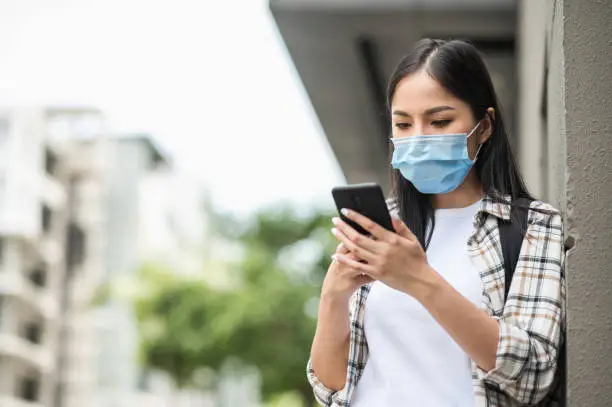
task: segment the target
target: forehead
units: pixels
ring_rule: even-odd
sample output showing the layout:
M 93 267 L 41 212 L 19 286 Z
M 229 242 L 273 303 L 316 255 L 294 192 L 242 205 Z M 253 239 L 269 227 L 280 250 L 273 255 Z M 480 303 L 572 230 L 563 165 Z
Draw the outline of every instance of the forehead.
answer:
M 454 107 L 458 107 L 464 103 L 449 92 L 428 74 L 421 70 L 402 79 L 397 86 L 392 101 L 392 107 L 403 110 L 409 113 L 419 113 L 433 107 L 443 105 L 449 105 Z

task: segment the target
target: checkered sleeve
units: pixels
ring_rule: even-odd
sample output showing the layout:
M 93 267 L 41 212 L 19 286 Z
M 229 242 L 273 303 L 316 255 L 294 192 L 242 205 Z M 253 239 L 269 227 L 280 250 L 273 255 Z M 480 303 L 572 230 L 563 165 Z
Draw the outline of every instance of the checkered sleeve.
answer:
M 311 359 L 309 360 L 307 366 L 307 377 L 310 384 L 312 386 L 314 395 L 316 400 L 320 405 L 328 407 L 332 406 L 332 404 L 338 392 L 330 389 L 324 385 L 316 375 L 312 367 Z
M 364 304 L 363 286 L 352 295 L 350 302 L 349 312 L 350 330 L 350 342 L 347 371 L 347 377 L 345 385 L 343 389 L 339 391 L 332 390 L 325 386 L 316 375 L 312 367 L 311 359 L 308 361 L 307 370 L 307 377 L 310 384 L 312 386 L 315 398 L 320 405 L 328 407 L 344 407 L 349 405 L 349 398 L 354 388 L 363 368 L 367 354 L 367 346 L 363 327 L 362 308 Z
M 499 338 L 495 368 L 489 372 L 479 371 L 479 375 L 488 383 L 497 386 L 507 394 L 521 404 L 534 404 L 541 400 L 549 391 L 554 379 L 564 317 L 565 293 L 563 233 L 561 216 L 551 207 L 542 203 L 535 203 L 534 208 L 542 209 L 551 213 L 540 213 L 536 211 L 530 211 L 529 223 L 502 317 L 499 320 Z

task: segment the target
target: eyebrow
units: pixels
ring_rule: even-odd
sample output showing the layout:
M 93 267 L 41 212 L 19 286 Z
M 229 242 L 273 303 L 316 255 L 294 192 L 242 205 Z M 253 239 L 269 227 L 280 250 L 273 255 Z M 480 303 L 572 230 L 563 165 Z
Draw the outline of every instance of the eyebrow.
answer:
M 455 108 L 450 106 L 438 106 L 426 110 L 424 113 L 425 115 L 429 115 L 449 110 L 455 110 Z M 408 113 L 399 110 L 395 110 L 392 114 L 398 116 L 407 117 L 411 117 Z

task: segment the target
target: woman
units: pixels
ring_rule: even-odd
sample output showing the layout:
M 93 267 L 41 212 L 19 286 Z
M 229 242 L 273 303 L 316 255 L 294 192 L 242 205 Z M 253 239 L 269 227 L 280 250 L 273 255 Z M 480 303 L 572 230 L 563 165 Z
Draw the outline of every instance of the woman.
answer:
M 375 406 L 461 407 L 484 406 L 501 407 L 538 403 L 546 397 L 554 382 L 564 314 L 563 237 L 560 213 L 547 204 L 533 200 L 525 186 L 514 159 L 490 77 L 475 47 L 463 41 L 422 40 L 399 64 L 390 80 L 387 99 L 392 126 L 394 184 L 390 207 L 396 233 L 389 232 L 355 212 L 346 211 L 347 216 L 367 229 L 374 238 L 366 238 L 336 217 L 333 233 L 340 242 L 322 287 L 318 322 L 307 375 L 319 402 L 328 406 L 370 407 Z M 514 219 L 518 201 L 529 207 L 528 220 L 521 252 L 507 298 L 505 297 L 504 266 L 498 223 Z

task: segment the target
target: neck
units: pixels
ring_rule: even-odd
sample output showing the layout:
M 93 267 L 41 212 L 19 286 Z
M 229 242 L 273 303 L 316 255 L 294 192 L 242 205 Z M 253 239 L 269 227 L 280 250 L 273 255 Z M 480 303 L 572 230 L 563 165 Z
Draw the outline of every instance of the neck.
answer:
M 455 190 L 449 193 L 435 195 L 434 200 L 434 207 L 438 209 L 461 208 L 469 206 L 481 199 L 484 193 L 482 185 L 479 180 L 478 180 L 474 171 L 470 171 L 470 172 L 462 184 Z

